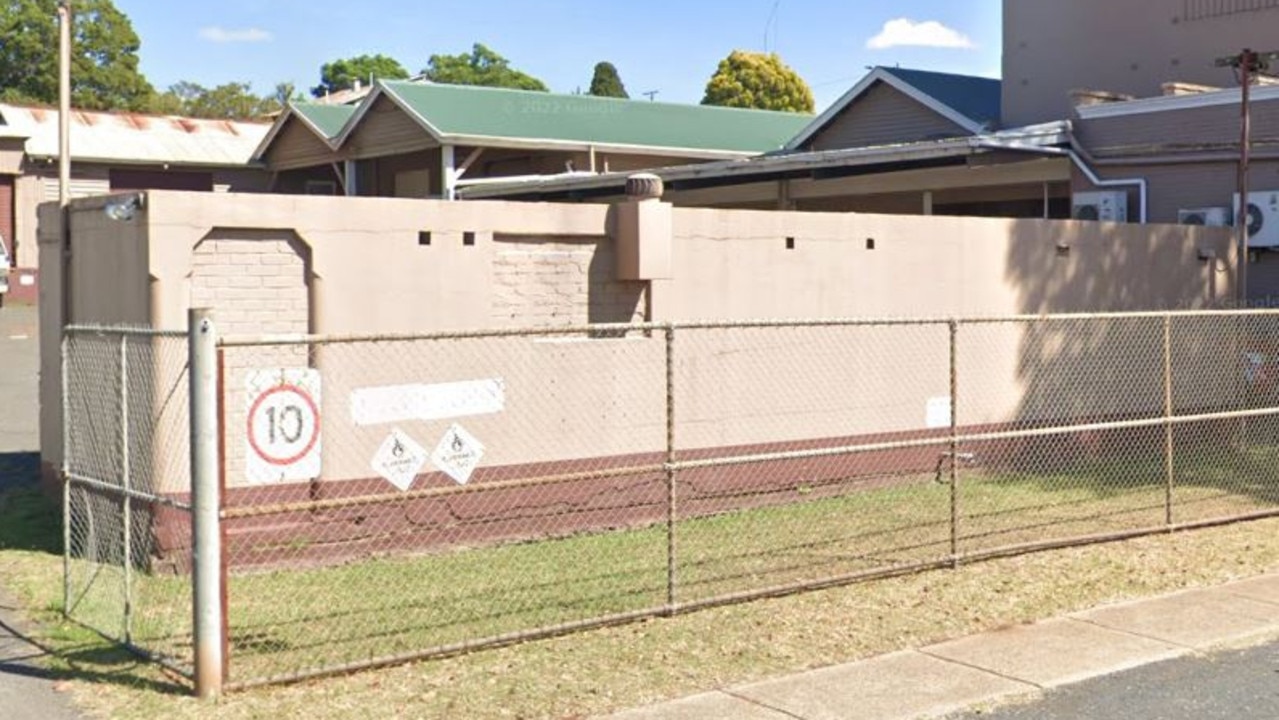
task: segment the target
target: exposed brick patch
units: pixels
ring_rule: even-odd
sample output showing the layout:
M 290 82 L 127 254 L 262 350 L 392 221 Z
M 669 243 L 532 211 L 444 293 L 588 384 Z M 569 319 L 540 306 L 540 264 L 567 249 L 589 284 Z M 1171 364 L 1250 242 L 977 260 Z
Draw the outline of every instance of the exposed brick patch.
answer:
M 212 308 L 221 337 L 266 334 L 303 334 L 309 332 L 309 294 L 307 284 L 307 251 L 304 245 L 290 234 L 265 234 L 246 231 L 244 236 L 220 237 L 213 235 L 201 241 L 194 251 L 191 281 L 191 306 Z M 308 367 L 309 363 L 308 347 L 304 346 L 270 346 L 225 352 L 223 357 L 225 418 L 227 425 L 225 467 L 228 478 L 244 478 L 246 460 L 242 429 L 246 420 L 247 393 L 245 380 L 250 370 L 259 369 Z
M 646 283 L 615 280 L 615 250 L 613 241 L 606 237 L 593 238 L 505 236 L 494 236 L 496 251 L 493 264 L 494 291 L 490 315 L 498 326 L 523 327 L 568 326 L 592 323 L 620 323 L 643 322 L 646 314 Z

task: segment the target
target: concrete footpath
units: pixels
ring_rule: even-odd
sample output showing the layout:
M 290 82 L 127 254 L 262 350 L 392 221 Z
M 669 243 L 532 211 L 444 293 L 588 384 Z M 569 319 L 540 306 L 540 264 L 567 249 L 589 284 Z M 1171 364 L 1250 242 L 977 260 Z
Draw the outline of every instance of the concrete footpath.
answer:
M 1018 626 L 796 675 L 719 690 L 613 715 L 613 720 L 796 720 L 864 718 L 868 720 L 939 717 L 979 704 L 994 703 L 1180 656 L 1279 637 L 1279 573 L 1224 585 L 1101 607 L 1029 625 Z
M 52 675 L 43 667 L 47 656 L 43 648 L 29 640 L 29 628 L 21 618 L 13 600 L 0 587 L 0 718 L 7 720 L 74 720 L 80 717 L 65 694 L 57 692 Z

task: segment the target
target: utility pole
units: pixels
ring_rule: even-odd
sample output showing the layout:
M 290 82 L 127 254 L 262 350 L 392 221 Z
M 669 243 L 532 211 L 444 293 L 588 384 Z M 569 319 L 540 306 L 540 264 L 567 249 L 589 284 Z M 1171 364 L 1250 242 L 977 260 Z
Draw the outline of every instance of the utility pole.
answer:
M 60 0 L 57 9 L 59 21 L 59 183 L 59 203 L 64 209 L 69 201 L 70 167 L 70 99 L 71 95 L 70 78 L 71 33 L 72 15 L 71 0 Z
M 641 94 L 647 97 L 651 102 L 655 100 L 655 97 L 661 92 L 658 90 L 652 90 L 641 93 Z
M 1241 305 L 1246 307 L 1248 301 L 1247 278 L 1249 257 L 1248 248 L 1249 204 L 1248 199 L 1250 188 L 1251 123 L 1250 109 L 1251 97 L 1251 86 L 1256 76 L 1269 70 L 1271 63 L 1279 59 L 1279 52 L 1273 51 L 1261 53 L 1245 48 L 1240 54 L 1219 58 L 1216 62 L 1217 67 L 1229 67 L 1234 69 L 1241 87 L 1241 133 L 1237 181 L 1240 202 L 1235 210 L 1235 228 L 1237 236 L 1238 292 Z

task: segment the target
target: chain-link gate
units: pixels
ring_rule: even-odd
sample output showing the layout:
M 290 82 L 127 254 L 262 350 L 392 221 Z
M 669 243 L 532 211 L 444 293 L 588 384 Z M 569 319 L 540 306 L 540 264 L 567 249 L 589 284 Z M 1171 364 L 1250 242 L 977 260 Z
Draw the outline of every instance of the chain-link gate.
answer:
M 64 448 L 64 605 L 67 616 L 188 677 L 192 671 L 191 593 L 188 575 L 191 569 L 189 500 L 186 334 L 134 329 L 72 326 L 65 330 L 62 349 Z
M 217 474 L 220 599 L 211 606 L 225 628 L 226 685 L 242 687 L 446 654 L 623 621 L 1013 553 L 1276 514 L 1279 502 L 1279 311 L 1230 311 L 925 320 L 692 323 L 442 333 L 406 336 L 223 338 L 217 349 Z M 183 493 L 149 493 L 175 512 L 146 524 L 156 537 L 191 532 Z M 124 465 L 170 466 L 189 447 L 135 442 Z M 100 332 L 91 342 L 69 334 L 69 366 L 111 363 Z M 112 397 L 134 397 L 112 383 L 97 383 L 88 413 L 131 419 Z M 118 491 L 93 515 L 101 536 L 125 537 Z M 119 490 L 117 455 L 102 455 L 99 482 Z M 104 598 L 126 598 L 136 578 L 102 583 Z M 68 431 L 119 434 L 118 422 L 101 431 L 77 416 Z M 165 384 L 157 373 L 148 403 L 155 408 Z M 191 591 L 174 583 L 171 596 L 190 603 Z M 98 551 L 95 567 L 122 574 Z M 104 623 L 126 617 L 113 605 Z

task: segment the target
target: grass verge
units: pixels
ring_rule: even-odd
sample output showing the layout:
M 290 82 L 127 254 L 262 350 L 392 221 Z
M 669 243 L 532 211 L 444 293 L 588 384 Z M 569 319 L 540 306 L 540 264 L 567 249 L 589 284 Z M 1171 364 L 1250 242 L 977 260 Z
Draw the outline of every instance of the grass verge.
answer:
M 0 582 L 21 596 L 46 627 L 44 640 L 59 652 L 58 667 L 83 706 L 108 717 L 334 718 L 375 713 L 392 717 L 578 717 L 900 649 L 1016 623 L 1032 621 L 1110 601 L 1209 584 L 1279 569 L 1278 521 L 1266 521 L 991 561 L 946 571 L 873 582 L 601 630 L 470 655 L 294 685 L 235 693 L 213 708 L 194 701 L 152 666 L 139 664 L 83 630 L 59 623 L 60 575 L 56 514 L 36 491 L 16 490 L 0 496 Z M 701 580 L 716 592 L 795 565 L 796 554 L 761 554 L 765 546 L 803 548 L 802 557 L 828 562 L 841 539 L 853 536 L 862 555 L 875 528 L 849 521 L 883 516 L 885 507 L 914 507 L 889 525 L 929 526 L 920 517 L 948 504 L 875 495 L 854 514 L 846 497 L 717 517 L 685 529 L 690 561 L 706 570 Z M 1065 484 L 1043 477 L 990 477 L 966 487 L 968 508 L 990 491 L 989 517 L 1005 519 L 970 529 L 970 543 L 1062 526 L 1076 535 L 1084 518 L 1097 518 L 1098 501 L 1106 500 L 1108 522 L 1132 512 L 1143 518 L 1160 514 L 1157 485 Z M 648 531 L 564 540 L 531 555 L 533 545 L 490 550 L 507 554 L 504 565 L 489 556 L 485 576 L 459 554 L 457 572 L 431 571 L 435 593 L 419 607 L 436 608 L 456 601 L 458 592 L 502 593 L 513 579 L 562 578 L 565 567 L 599 571 L 602 563 L 635 551 L 628 542 L 657 551 L 663 544 Z M 385 573 L 362 565 L 289 574 L 287 581 L 260 574 L 244 586 L 246 599 L 261 605 L 243 617 L 277 624 L 291 600 L 314 598 L 302 607 L 329 610 L 399 604 L 384 595 L 413 576 L 414 560 L 385 561 Z M 1179 488 L 1188 504 L 1211 514 L 1246 502 L 1218 487 Z M 264 658 L 278 652 L 316 653 L 315 647 L 283 647 L 266 639 L 258 650 Z M 651 562 L 638 572 L 617 572 L 654 592 Z M 303 638 L 325 631 L 312 615 L 294 618 Z M 405 629 L 388 624 L 382 645 L 401 641 Z M 546 586 L 548 603 L 565 591 L 555 583 L 531 583 Z M 925 492 L 948 498 L 947 486 L 932 486 Z M 761 529 L 774 533 L 766 544 Z

